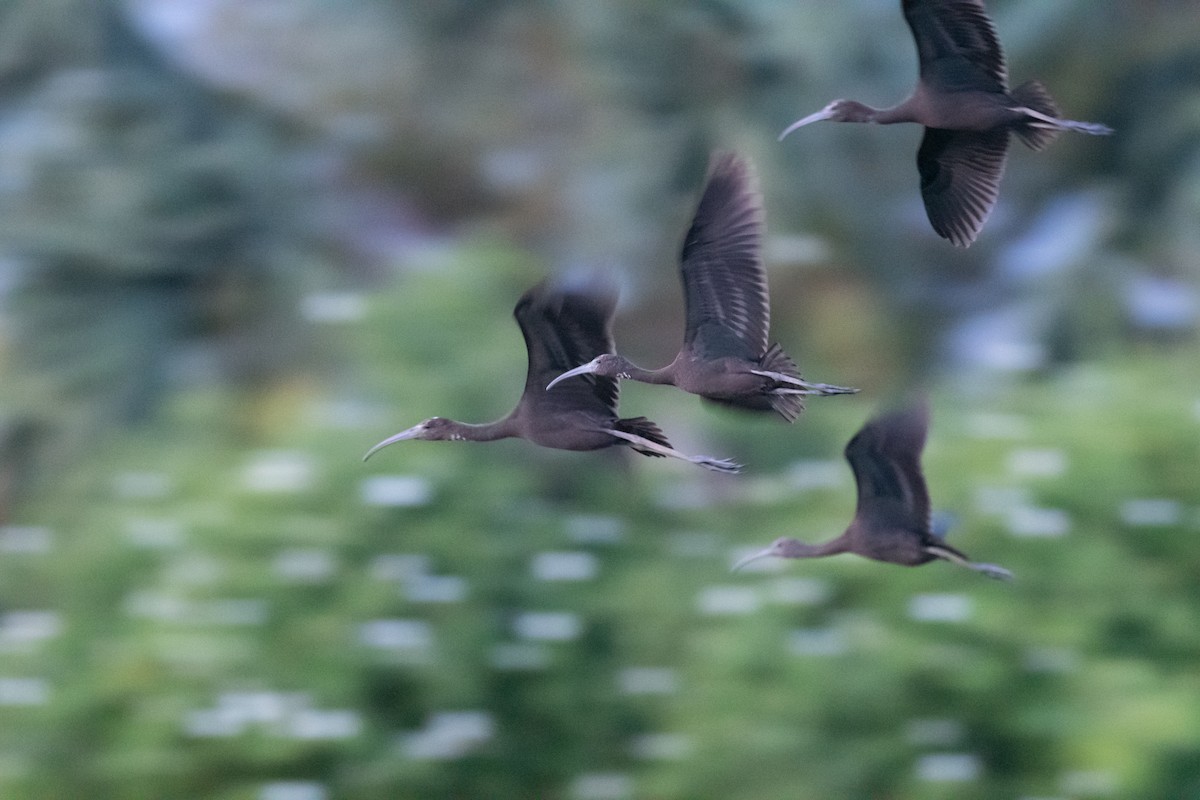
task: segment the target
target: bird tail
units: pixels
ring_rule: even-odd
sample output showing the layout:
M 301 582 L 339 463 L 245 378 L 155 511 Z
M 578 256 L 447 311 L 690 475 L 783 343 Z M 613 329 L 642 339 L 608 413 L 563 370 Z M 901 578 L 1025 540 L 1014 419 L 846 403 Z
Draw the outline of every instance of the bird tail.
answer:
M 969 558 L 963 551 L 951 546 L 943 541 L 939 540 L 934 544 L 926 545 L 926 551 L 937 558 L 941 558 L 945 560 L 952 561 L 960 560 L 963 562 L 970 562 Z
M 614 426 L 617 430 L 643 438 L 667 448 L 673 449 L 666 436 L 657 425 L 646 417 L 617 419 Z M 631 444 L 632 449 L 644 455 L 655 457 L 664 457 L 662 453 L 640 448 L 635 444 Z
M 1010 94 L 1018 106 L 1026 107 L 1047 117 L 1058 119 L 1061 113 L 1057 105 L 1047 90 L 1040 82 L 1031 80 L 1013 90 Z M 1027 121 L 1015 127 L 1014 132 L 1026 146 L 1035 151 L 1040 151 L 1049 145 L 1061 131 L 1051 127 L 1040 126 L 1036 127 Z
M 770 346 L 759 362 L 760 368 L 766 371 L 776 372 L 800 379 L 799 369 L 792 359 L 779 344 L 775 343 Z M 804 410 L 803 394 L 768 394 L 767 399 L 772 409 L 790 423 L 795 421 Z

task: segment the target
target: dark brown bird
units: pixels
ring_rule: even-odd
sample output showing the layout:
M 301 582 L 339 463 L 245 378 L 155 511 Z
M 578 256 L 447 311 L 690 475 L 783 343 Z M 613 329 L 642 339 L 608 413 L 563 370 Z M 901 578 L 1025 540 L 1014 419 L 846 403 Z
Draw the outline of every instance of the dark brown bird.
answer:
M 995 205 L 1011 132 L 1033 150 L 1043 150 L 1061 131 L 1072 130 L 1095 135 L 1107 135 L 1114 131 L 1101 124 L 1061 119 L 1060 112 L 1047 90 L 1037 81 L 1028 81 L 1010 92 L 1003 52 L 982 0 L 902 0 L 903 13 L 915 39 L 919 62 L 919 80 L 912 94 L 899 105 L 879 110 L 851 100 L 839 99 L 784 129 L 780 139 L 802 126 L 824 120 L 888 124 L 914 121 L 926 127 L 917 158 L 923 202 L 936 234 L 963 248 L 971 245 Z
M 842 535 L 821 544 L 808 544 L 792 538 L 779 538 L 766 549 L 738 561 L 734 570 L 763 557 L 810 558 L 851 553 L 880 561 L 915 567 L 939 558 L 968 568 L 995 579 L 1010 580 L 1013 573 L 996 565 L 974 562 L 932 532 L 929 495 L 920 464 L 920 455 L 925 443 L 929 418 L 928 405 L 922 402 L 912 407 L 882 415 L 870 421 L 853 437 L 845 449 L 845 456 L 852 468 L 857 484 L 857 508 L 852 522 Z
M 777 343 L 768 346 L 769 313 L 767 279 L 761 254 L 764 225 L 762 198 L 749 163 L 732 153 L 718 153 L 712 159 L 708 180 L 682 247 L 681 273 L 686 305 L 684 343 L 671 364 L 657 370 L 642 369 L 620 355 L 607 352 L 554 378 L 547 390 L 569 378 L 583 374 L 628 379 L 655 384 L 669 384 L 719 404 L 757 411 L 775 411 L 790 422 L 803 411 L 803 396 L 853 393 L 859 390 L 801 380 L 796 365 Z
M 483 424 L 469 424 L 439 417 L 432 418 L 383 440 L 368 451 L 364 460 L 382 448 L 399 441 L 411 439 L 467 441 L 491 441 L 508 438 L 523 438 L 545 447 L 585 452 L 623 444 L 647 456 L 672 456 L 719 472 L 736 473 L 741 467 L 729 460 L 700 456 L 687 456 L 674 449 L 659 428 L 645 417 L 617 418 L 618 381 L 596 375 L 551 394 L 543 390 L 547 382 L 570 365 L 613 349 L 610 325 L 616 301 L 615 293 L 596 285 L 580 289 L 551 288 L 544 282 L 524 293 L 513 312 L 524 337 L 529 360 L 524 391 L 514 410 L 499 421 Z

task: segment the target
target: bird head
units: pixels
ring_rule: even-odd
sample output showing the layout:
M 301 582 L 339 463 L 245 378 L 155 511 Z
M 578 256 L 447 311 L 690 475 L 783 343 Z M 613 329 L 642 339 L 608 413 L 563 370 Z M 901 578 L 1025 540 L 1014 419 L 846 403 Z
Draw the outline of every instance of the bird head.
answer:
M 380 442 L 371 448 L 363 458 L 364 461 L 371 457 L 374 453 L 383 448 L 398 441 L 414 439 L 429 440 L 449 440 L 455 438 L 456 426 L 452 420 L 439 417 L 432 417 L 410 428 L 400 432 Z
M 563 380 L 580 375 L 589 374 L 612 378 L 627 378 L 630 366 L 629 362 L 621 356 L 609 353 L 605 353 L 598 356 L 587 363 L 563 373 L 551 381 L 546 388 L 550 389 Z
M 741 559 L 733 565 L 732 571 L 737 571 L 753 561 L 769 557 L 785 557 L 790 543 L 797 541 L 786 537 L 782 537 L 777 539 L 765 548 Z
M 798 120 L 790 125 L 777 137 L 780 141 L 794 131 L 809 124 L 821 121 L 850 122 L 869 122 L 873 117 L 875 110 L 859 102 L 845 99 L 838 99 L 831 102 L 819 111 Z

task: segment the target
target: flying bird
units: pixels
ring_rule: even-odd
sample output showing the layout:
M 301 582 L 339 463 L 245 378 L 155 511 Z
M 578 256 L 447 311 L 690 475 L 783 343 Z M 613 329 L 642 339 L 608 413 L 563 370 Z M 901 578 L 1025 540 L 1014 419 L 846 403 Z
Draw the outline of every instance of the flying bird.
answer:
M 768 547 L 741 560 L 734 566 L 735 570 L 755 560 L 771 556 L 785 558 L 811 558 L 851 553 L 875 560 L 907 566 L 917 566 L 940 559 L 969 568 L 993 579 L 1012 580 L 1012 573 L 997 565 L 974 562 L 963 552 L 951 546 L 932 531 L 929 494 L 920 463 L 920 455 L 925 443 L 929 418 L 928 404 L 923 401 L 911 407 L 881 415 L 868 422 L 849 442 L 844 452 L 857 482 L 857 506 L 854 518 L 843 534 L 821 544 L 808 544 L 793 538 L 779 538 Z
M 981 0 L 902 0 L 902 10 L 916 43 L 919 63 L 919 80 L 911 96 L 896 106 L 879 110 L 852 100 L 840 99 L 786 127 L 779 139 L 808 124 L 824 120 L 884 124 L 912 122 L 926 126 L 917 157 L 921 191 L 928 217 L 935 232 L 960 247 L 970 246 L 995 206 L 1011 133 L 1036 152 L 1042 150 L 1062 131 L 1071 130 L 1094 135 L 1110 135 L 1113 129 L 1101 124 L 1063 119 L 1048 91 L 1038 81 L 1029 81 L 1010 91 L 1004 55 L 992 22 Z
M 378 443 L 366 453 L 364 460 L 388 445 L 410 439 L 465 441 L 491 441 L 513 437 L 526 439 L 543 447 L 576 451 L 596 450 L 614 446 L 627 446 L 644 455 L 675 457 L 718 472 L 736 473 L 741 467 L 732 461 L 704 456 L 687 456 L 674 449 L 657 425 L 644 417 L 617 418 L 619 385 L 615 379 L 596 376 L 576 382 L 560 392 L 548 393 L 543 389 L 549 379 L 571 365 L 613 349 L 610 325 L 616 302 L 615 293 L 596 284 L 583 288 L 555 288 L 544 282 L 525 292 L 513 311 L 526 343 L 528 366 L 524 391 L 514 410 L 500 420 L 484 424 L 470 424 L 435 416 Z
M 545 388 L 550 389 L 575 376 L 588 375 L 628 379 L 654 384 L 669 384 L 719 404 L 756 411 L 774 411 L 791 423 L 803 411 L 803 396 L 855 393 L 857 389 L 804 381 L 791 357 L 776 343 L 768 345 L 769 312 L 767 278 L 762 259 L 762 241 L 765 227 L 762 197 L 753 170 L 745 160 L 729 152 L 714 155 L 706 184 L 682 248 L 680 272 L 685 296 L 685 328 L 683 346 L 671 364 L 655 370 L 641 368 L 620 355 L 608 351 L 559 375 Z

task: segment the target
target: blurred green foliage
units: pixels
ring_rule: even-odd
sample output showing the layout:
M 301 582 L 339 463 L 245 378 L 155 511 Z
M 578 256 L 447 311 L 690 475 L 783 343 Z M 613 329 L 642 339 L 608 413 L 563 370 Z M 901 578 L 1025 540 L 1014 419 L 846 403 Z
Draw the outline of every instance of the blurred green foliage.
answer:
M 1042 78 L 1072 117 L 1113 124 L 1113 138 L 1065 137 L 1044 154 L 1013 151 L 997 210 L 975 247 L 959 252 L 933 237 L 920 208 L 913 158 L 919 131 L 826 125 L 777 145 L 778 129 L 839 95 L 883 105 L 903 98 L 915 77 L 911 41 L 894 2 L 638 2 L 303 0 L 183 5 L 174 3 L 14 0 L 0 4 L 0 681 L 0 797 L 307 799 L 337 798 L 1054 798 L 1200 797 L 1200 592 L 1200 400 L 1196 378 L 1200 186 L 1198 6 L 1175 0 L 992 0 L 1014 81 Z M 737 458 L 749 467 L 737 478 L 626 454 L 552 453 L 515 440 L 485 445 L 404 443 L 360 463 L 372 442 L 434 414 L 481 422 L 507 413 L 522 389 L 526 355 L 510 312 L 520 293 L 547 275 L 583 268 L 612 271 L 625 289 L 614 332 L 620 349 L 644 364 L 665 364 L 677 348 L 682 312 L 674 260 L 710 149 L 737 148 L 757 163 L 767 204 L 774 333 L 810 378 L 862 387 L 862 395 L 814 401 L 797 425 L 729 413 L 660 387 L 624 385 L 622 413 L 652 417 L 682 450 Z M 935 506 L 951 513 L 954 545 L 1018 574 L 1005 586 L 941 563 L 911 570 L 844 557 L 729 573 L 735 557 L 785 534 L 813 540 L 838 533 L 853 514 L 853 484 L 840 449 L 868 416 L 917 385 L 931 392 L 935 415 L 925 462 Z
M 838 532 L 853 511 L 852 481 L 838 450 L 879 399 L 818 401 L 795 427 L 745 421 L 662 391 L 626 403 L 626 413 L 649 413 L 669 431 L 712 428 L 711 450 L 747 460 L 747 474 L 732 478 L 656 461 L 546 452 L 519 441 L 482 445 L 406 443 L 363 465 L 358 458 L 376 438 L 434 412 L 474 420 L 505 412 L 520 390 L 524 356 L 517 327 L 502 309 L 519 295 L 521 270 L 514 254 L 480 244 L 439 273 L 413 275 L 370 297 L 364 318 L 328 332 L 341 356 L 358 364 L 372 402 L 358 416 L 328 413 L 346 387 L 325 385 L 286 405 L 285 421 L 249 450 L 212 425 L 240 401 L 228 388 L 179 394 L 155 423 L 112 439 L 90 458 L 70 467 L 23 515 L 36 526 L 3 529 L 0 778 L 5 797 L 263 797 L 286 786 L 331 797 L 579 797 L 628 796 L 741 798 L 1090 796 L 1189 797 L 1196 777 L 1173 766 L 1198 756 L 1200 599 L 1197 595 L 1200 414 L 1189 354 L 1117 359 L 1009 384 L 983 401 L 939 393 L 926 465 L 936 506 L 956 513 L 955 545 L 1015 570 L 1018 581 L 1004 586 L 940 563 L 913 571 L 844 557 L 729 574 L 735 553 L 785 533 L 813 539 Z M 735 435 L 743 426 L 804 458 L 763 467 L 755 442 Z M 555 578 L 547 553 L 584 567 Z

